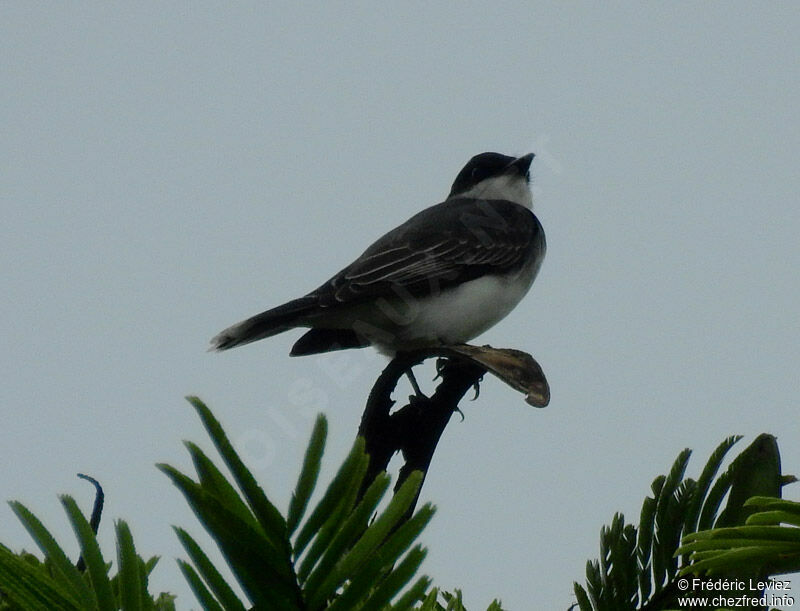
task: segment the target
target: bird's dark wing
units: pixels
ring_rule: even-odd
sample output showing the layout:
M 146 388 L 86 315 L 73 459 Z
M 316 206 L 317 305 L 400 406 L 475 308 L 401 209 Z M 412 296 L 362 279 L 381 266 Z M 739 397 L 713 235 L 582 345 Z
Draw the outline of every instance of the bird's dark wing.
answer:
M 359 258 L 308 296 L 316 298 L 322 308 L 353 304 L 381 296 L 397 295 L 399 291 L 417 298 L 485 275 L 508 273 L 520 268 L 533 258 L 544 256 L 545 242 L 543 229 L 533 213 L 529 209 L 509 201 L 459 198 L 448 200 L 419 213 L 372 244 Z

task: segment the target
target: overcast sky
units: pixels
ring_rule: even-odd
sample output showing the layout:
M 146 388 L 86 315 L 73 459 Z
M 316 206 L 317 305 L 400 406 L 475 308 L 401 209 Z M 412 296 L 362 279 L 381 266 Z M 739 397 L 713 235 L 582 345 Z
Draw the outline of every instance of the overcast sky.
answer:
M 560 3 L 410 4 L 366 11 L 335 3 L 315 7 L 184 3 L 17 3 L 0 4 L 0 262 L 2 266 L 0 394 L 0 496 L 25 502 L 77 554 L 57 493 L 70 492 L 88 512 L 94 491 L 74 473 L 88 472 L 104 484 L 107 504 L 100 539 L 113 558 L 112 519 L 128 519 L 141 554 L 164 556 L 151 586 L 179 594 L 179 609 L 198 608 L 173 559 L 185 556 L 169 526 L 180 524 L 212 546 L 178 492 L 152 465 L 159 460 L 190 470 L 182 439 L 210 444 L 183 395 L 196 393 L 210 404 L 274 501 L 286 508 L 316 412 L 331 419 L 325 479 L 343 458 L 353 439 L 369 388 L 387 361 L 369 350 L 291 360 L 287 355 L 298 331 L 222 354 L 206 353 L 208 339 L 225 326 L 313 289 L 360 253 L 374 238 L 446 195 L 460 166 L 478 152 L 538 153 L 532 169 L 536 211 L 547 233 L 548 253 L 533 289 L 516 310 L 477 342 L 526 350 L 538 358 L 552 386 L 552 403 L 539 411 L 495 379 L 485 379 L 478 401 L 463 403 L 465 422 L 453 419 L 439 446 L 422 496 L 440 509 L 422 538 L 430 551 L 422 569 L 444 588 L 462 587 L 469 609 L 482 609 L 496 596 L 510 609 L 565 609 L 573 602 L 572 581 L 583 580 L 586 559 L 597 557 L 599 530 L 619 510 L 635 523 L 653 477 L 666 471 L 682 447 L 696 450 L 687 474 L 696 477 L 712 449 L 727 435 L 743 433 L 742 450 L 760 431 L 777 434 L 786 472 L 800 472 L 798 411 L 800 221 L 799 12 L 796 3 L 568 4 Z M 15 548 L 34 546 L 7 506 L 1 506 L 0 541 Z

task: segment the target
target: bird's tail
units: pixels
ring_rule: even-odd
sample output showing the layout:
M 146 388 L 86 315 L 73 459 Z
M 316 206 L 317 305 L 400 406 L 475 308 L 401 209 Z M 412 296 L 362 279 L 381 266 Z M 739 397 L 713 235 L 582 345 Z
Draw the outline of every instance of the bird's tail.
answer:
M 248 319 L 238 323 L 222 331 L 211 340 L 211 350 L 221 351 L 269 337 L 298 326 L 300 321 L 304 315 L 310 313 L 317 305 L 317 298 L 310 296 L 305 296 L 261 313 Z

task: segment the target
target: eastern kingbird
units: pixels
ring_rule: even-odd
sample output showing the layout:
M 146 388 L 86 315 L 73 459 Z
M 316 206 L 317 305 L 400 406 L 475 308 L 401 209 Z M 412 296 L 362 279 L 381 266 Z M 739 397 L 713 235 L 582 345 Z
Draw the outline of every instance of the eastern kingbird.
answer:
M 371 244 L 356 260 L 312 292 L 229 327 L 211 339 L 212 349 L 222 350 L 259 340 L 299 326 L 311 328 L 292 347 L 292 357 L 371 345 L 388 354 L 418 348 L 465 343 L 493 326 L 510 312 L 529 290 L 544 258 L 546 247 L 544 230 L 533 212 L 529 170 L 534 154 L 516 158 L 489 152 L 474 156 L 457 175 L 446 201 L 425 209 Z

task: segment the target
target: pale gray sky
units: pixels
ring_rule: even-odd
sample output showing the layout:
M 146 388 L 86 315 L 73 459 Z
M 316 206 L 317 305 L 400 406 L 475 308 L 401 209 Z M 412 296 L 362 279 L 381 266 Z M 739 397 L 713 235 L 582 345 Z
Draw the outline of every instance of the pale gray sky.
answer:
M 482 609 L 496 595 L 511 609 L 564 609 L 573 601 L 572 584 L 598 552 L 599 528 L 619 510 L 635 523 L 650 482 L 687 446 L 696 449 L 688 474 L 695 476 L 716 444 L 729 434 L 776 433 L 787 472 L 800 472 L 798 412 L 799 190 L 800 11 L 794 3 L 570 4 L 556 3 L 410 4 L 374 10 L 333 3 L 318 7 L 175 3 L 5 3 L 0 6 L 0 247 L 4 288 L 0 308 L 2 498 L 23 500 L 74 551 L 73 538 L 55 494 L 71 492 L 88 511 L 93 490 L 73 475 L 82 470 L 102 481 L 108 497 L 101 539 L 112 555 L 112 518 L 128 519 L 141 553 L 164 556 L 151 584 L 180 594 L 179 609 L 197 607 L 173 560 L 184 556 L 169 524 L 203 534 L 177 490 L 152 465 L 159 460 L 190 469 L 181 439 L 210 444 L 183 396 L 197 393 L 212 406 L 274 499 L 286 507 L 315 414 L 323 410 L 331 420 L 327 472 L 339 464 L 352 440 L 367 393 L 385 361 L 367 351 L 290 360 L 288 352 L 297 332 L 222 354 L 206 354 L 207 339 L 229 324 L 310 290 L 351 260 L 378 235 L 445 196 L 456 173 L 470 156 L 489 149 L 511 154 L 534 151 L 535 209 L 546 230 L 549 250 L 537 283 L 518 309 L 478 341 L 529 351 L 540 361 L 552 385 L 552 404 L 540 411 L 492 378 L 443 436 L 423 493 L 440 511 L 422 538 L 431 551 L 422 568 L 443 588 L 463 587 L 469 609 Z M 34 546 L 7 507 L 0 507 L 0 541 L 15 547 Z

